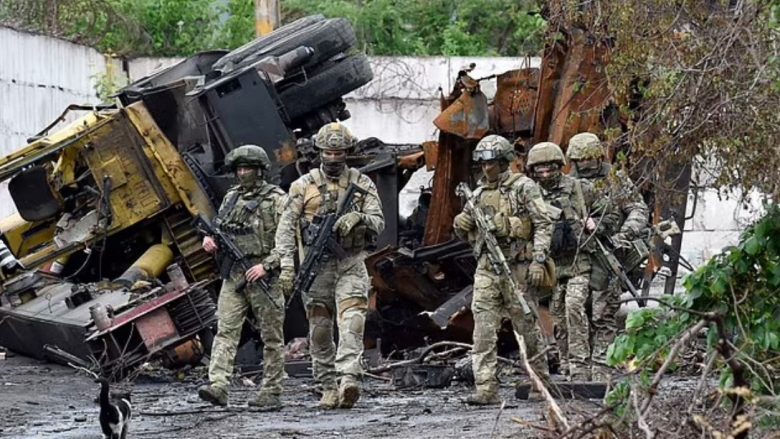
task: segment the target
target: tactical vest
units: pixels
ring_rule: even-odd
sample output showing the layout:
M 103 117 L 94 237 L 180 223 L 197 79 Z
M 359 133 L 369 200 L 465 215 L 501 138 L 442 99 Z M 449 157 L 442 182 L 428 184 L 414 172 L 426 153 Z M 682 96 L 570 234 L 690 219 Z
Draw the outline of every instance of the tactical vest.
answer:
M 303 198 L 303 214 L 301 220 L 301 230 L 305 246 L 310 245 L 314 235 L 307 232 L 309 225 L 318 222 L 324 215 L 335 213 L 348 188 L 349 184 L 358 184 L 362 173 L 351 167 L 337 180 L 328 179 L 318 167 L 308 172 Z M 354 252 L 364 249 L 368 241 L 376 237 L 371 236 L 365 224 L 359 223 L 349 235 L 340 242 L 341 246 L 346 250 Z M 356 193 L 353 199 L 353 210 L 362 212 L 365 199 L 364 194 Z
M 473 191 L 474 204 L 484 211 L 488 218 L 492 220 L 495 214 L 501 212 L 508 216 L 518 217 L 524 224 L 524 228 L 530 232 L 532 230 L 531 219 L 527 208 L 520 198 L 518 190 L 514 185 L 524 176 L 521 174 L 512 174 L 507 178 L 499 183 L 495 189 L 481 185 Z M 528 255 L 527 244 L 533 233 L 528 233 L 528 236 L 510 239 L 506 237 L 496 239 L 509 260 L 526 260 Z M 478 259 L 483 253 L 484 239 L 477 234 L 474 250 Z
M 541 188 L 545 202 L 555 208 L 560 210 L 560 214 L 557 218 L 552 215 L 554 224 L 551 252 L 556 258 L 556 262 L 560 260 L 565 261 L 572 258 L 577 253 L 578 241 L 582 234 L 583 229 L 582 220 L 586 213 L 581 211 L 584 204 L 584 199 L 581 186 L 577 180 L 569 177 L 563 176 L 559 185 L 551 190 Z
M 216 223 L 220 230 L 229 235 L 240 250 L 249 257 L 256 258 L 261 258 L 269 254 L 274 245 L 274 240 L 277 224 L 276 197 L 285 195 L 278 187 L 268 184 L 264 184 L 258 188 L 243 193 L 239 188 L 231 189 L 226 196 L 225 201 L 221 207 L 216 219 Z

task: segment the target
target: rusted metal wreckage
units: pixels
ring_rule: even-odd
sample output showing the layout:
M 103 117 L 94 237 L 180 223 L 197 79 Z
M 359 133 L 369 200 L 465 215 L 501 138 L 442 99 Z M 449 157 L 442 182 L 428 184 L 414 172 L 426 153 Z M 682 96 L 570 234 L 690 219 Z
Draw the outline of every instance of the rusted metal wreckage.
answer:
M 128 86 L 118 95 L 121 105 L 96 109 L 62 129 L 49 135 L 50 126 L 22 150 L 0 159 L 0 180 L 7 180 L 19 214 L 0 223 L 5 241 L 26 270 L 3 273 L 6 279 L 0 299 L 0 345 L 27 355 L 99 369 L 106 375 L 120 375 L 155 356 L 171 363 L 196 361 L 209 346 L 215 319 L 216 270 L 213 259 L 200 249 L 200 236 L 191 223 L 196 216 L 211 218 L 232 179 L 221 167 L 224 154 L 245 142 L 264 146 L 274 162 L 270 178 L 285 187 L 316 161 L 316 152 L 306 139 L 325 123 L 350 117 L 341 96 L 372 79 L 365 56 L 347 54 L 356 41 L 347 21 L 316 16 L 304 18 L 231 52 L 205 52 Z M 366 264 L 372 277 L 371 309 L 366 330 L 366 347 L 376 347 L 379 339 L 384 353 L 437 340 L 470 341 L 473 323 L 469 309 L 475 261 L 469 245 L 453 237 L 451 223 L 461 206 L 454 187 L 461 181 L 475 182 L 476 171 L 470 167 L 470 149 L 489 131 L 513 139 L 521 152 L 537 141 L 550 139 L 562 145 L 578 131 L 600 132 L 611 118 L 603 67 L 609 48 L 574 34 L 547 47 L 541 67 L 509 71 L 495 77 L 498 91 L 491 103 L 480 90 L 480 81 L 461 71 L 450 94 L 441 100 L 441 115 L 433 122 L 440 130 L 439 140 L 418 145 L 389 145 L 376 138 L 362 140 L 349 160 L 376 180 L 387 224 Z M 415 212 L 402 222 L 398 214 L 399 193 L 414 172 L 424 167 L 434 172 L 433 186 L 422 192 Z M 285 319 L 286 340 L 307 335 L 307 323 L 300 302 L 294 302 Z M 244 331 L 246 340 L 254 338 L 250 321 Z M 514 343 L 508 330 L 502 340 Z
M 442 112 L 434 122 L 440 133 L 438 142 L 424 145 L 426 167 L 435 172 L 430 192 L 421 194 L 418 209 L 426 211 L 425 227 L 417 245 L 386 248 L 375 253 L 367 261 L 375 292 L 376 329 L 368 334 L 382 338 L 382 350 L 386 352 L 439 340 L 470 341 L 473 325 L 470 307 L 475 261 L 468 245 L 453 236 L 452 221 L 461 208 L 460 200 L 453 195 L 457 184 L 465 180 L 474 185 L 480 171 L 470 168 L 470 153 L 477 141 L 488 133 L 500 134 L 514 141 L 519 158 L 513 169 L 522 172 L 524 154 L 536 142 L 553 141 L 565 149 L 570 137 L 580 132 L 602 133 L 608 127 L 625 129 L 625 121 L 620 120 L 607 83 L 606 71 L 610 50 L 609 44 L 588 37 L 583 29 L 573 28 L 562 32 L 566 38 L 556 40 L 546 47 L 540 68 L 522 68 L 495 76 L 497 91 L 491 103 L 480 90 L 480 82 L 494 78 L 474 79 L 465 71 L 460 71 L 450 94 L 441 99 Z M 664 265 L 668 268 L 666 291 L 673 292 L 682 237 L 678 233 L 670 246 L 657 237 L 650 260 L 641 268 L 630 273 L 645 297 L 649 292 L 650 282 Z M 682 231 L 685 213 L 685 201 L 651 192 L 644 194 L 654 208 L 652 221 L 657 224 L 663 218 L 673 218 Z M 507 321 L 498 340 L 511 349 L 517 349 Z M 544 306 L 540 312 L 547 335 L 552 340 L 552 322 Z M 676 179 L 673 191 L 687 191 L 688 179 Z

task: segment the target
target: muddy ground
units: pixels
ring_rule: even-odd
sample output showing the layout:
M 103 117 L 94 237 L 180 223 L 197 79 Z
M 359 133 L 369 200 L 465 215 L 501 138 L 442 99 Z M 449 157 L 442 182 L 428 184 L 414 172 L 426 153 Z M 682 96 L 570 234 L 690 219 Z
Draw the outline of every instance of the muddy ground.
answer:
M 364 395 L 353 410 L 322 411 L 316 408 L 317 398 L 313 391 L 311 378 L 288 378 L 283 396 L 286 406 L 281 412 L 263 413 L 250 411 L 246 402 L 256 394 L 254 388 L 244 383 L 235 384 L 231 390 L 230 406 L 226 409 L 213 407 L 200 401 L 196 394 L 202 372 L 196 369 L 179 381 L 172 373 L 140 375 L 131 388 L 134 409 L 130 438 L 259 438 L 474 438 L 537 437 L 538 433 L 512 421 L 512 417 L 520 417 L 528 421 L 541 423 L 542 402 L 515 400 L 512 387 L 506 385 L 501 391 L 507 405 L 496 423 L 498 408 L 472 408 L 462 402 L 472 389 L 459 384 L 446 389 L 413 390 L 396 390 L 388 383 L 372 379 L 366 382 Z M 19 355 L 0 361 L 0 438 L 99 438 L 98 407 L 95 401 L 99 386 L 85 374 L 66 367 L 40 362 Z

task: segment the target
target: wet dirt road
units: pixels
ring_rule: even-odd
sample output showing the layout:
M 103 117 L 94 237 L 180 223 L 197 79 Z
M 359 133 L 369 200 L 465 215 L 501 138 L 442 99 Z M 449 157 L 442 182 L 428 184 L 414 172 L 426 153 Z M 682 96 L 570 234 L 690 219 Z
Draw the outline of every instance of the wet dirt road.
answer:
M 230 405 L 227 409 L 214 407 L 200 401 L 195 393 L 200 380 L 186 377 L 183 382 L 176 382 L 170 375 L 161 379 L 138 378 L 132 388 L 119 388 L 111 390 L 131 390 L 134 411 L 129 438 L 416 438 L 480 438 L 535 437 L 538 432 L 523 427 L 512 421 L 512 417 L 541 423 L 542 403 L 516 400 L 510 387 L 501 388 L 506 405 L 497 422 L 498 408 L 472 408 L 461 402 L 471 390 L 462 384 L 446 389 L 431 389 L 423 391 L 395 390 L 388 384 L 377 380 L 367 380 L 364 395 L 353 410 L 322 411 L 316 408 L 318 398 L 311 389 L 311 378 L 291 378 L 287 380 L 283 398 L 286 405 L 282 412 L 264 413 L 249 410 L 247 402 L 256 393 L 252 386 L 239 384 L 232 387 Z M 61 366 L 39 362 L 18 355 L 0 362 L 0 438 L 101 438 L 96 399 L 99 386 L 83 373 Z

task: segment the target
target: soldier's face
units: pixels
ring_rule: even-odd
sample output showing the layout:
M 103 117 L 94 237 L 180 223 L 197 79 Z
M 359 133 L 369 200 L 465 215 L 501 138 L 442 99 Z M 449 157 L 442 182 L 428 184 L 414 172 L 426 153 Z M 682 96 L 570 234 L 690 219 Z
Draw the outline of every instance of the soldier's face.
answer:
M 501 173 L 501 167 L 498 160 L 481 161 L 480 164 L 481 168 L 487 181 L 491 183 L 497 181 Z
M 255 183 L 259 176 L 259 169 L 250 167 L 240 166 L 236 168 L 236 176 L 239 182 L 243 186 L 249 186 Z
M 321 155 L 323 162 L 345 162 L 347 154 L 345 150 L 322 150 Z
M 579 175 L 584 176 L 588 176 L 593 174 L 599 170 L 601 166 L 601 159 L 589 159 L 585 160 L 581 160 L 573 161 Z
M 544 187 L 549 187 L 557 183 L 557 181 L 561 174 L 560 166 L 556 164 L 541 164 L 533 167 L 533 173 L 532 177 L 541 185 Z
M 345 168 L 347 154 L 347 150 L 322 150 L 321 152 L 322 168 L 325 174 L 330 177 L 339 177 Z

